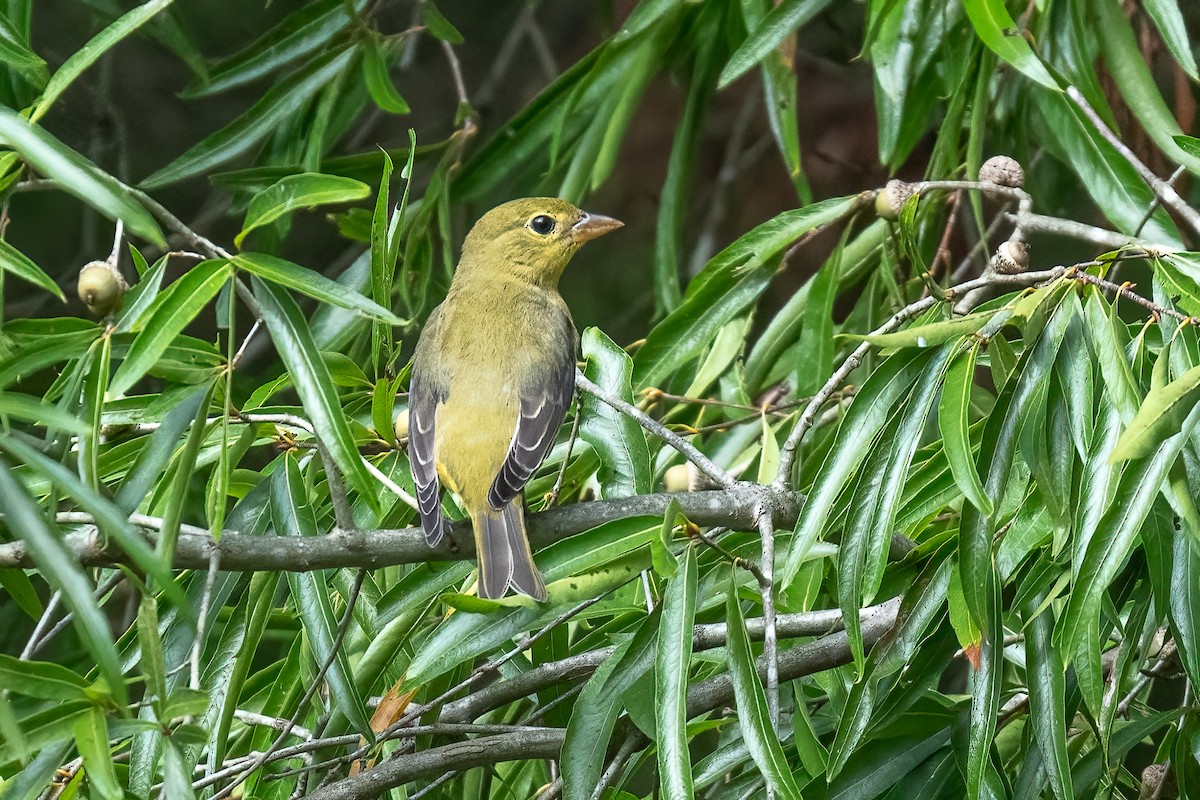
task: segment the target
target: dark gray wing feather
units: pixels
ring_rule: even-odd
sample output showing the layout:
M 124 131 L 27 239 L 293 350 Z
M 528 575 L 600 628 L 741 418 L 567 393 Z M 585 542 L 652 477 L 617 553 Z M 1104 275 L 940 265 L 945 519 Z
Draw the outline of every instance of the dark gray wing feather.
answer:
M 427 542 L 432 546 L 440 542 L 444 534 L 445 523 L 440 504 L 440 485 L 437 469 L 434 443 L 437 408 L 444 399 L 444 389 L 421 369 L 420 347 L 410 383 L 409 404 L 409 461 L 416 489 L 419 514 Z M 431 316 L 427 331 L 436 323 L 436 318 Z
M 440 505 L 440 484 L 437 472 L 434 449 L 434 435 L 437 405 L 439 401 L 437 394 L 415 375 L 410 383 L 409 408 L 409 459 L 416 490 L 419 514 L 427 542 L 435 546 L 443 536 L 444 520 Z
M 521 388 L 517 427 L 508 453 L 489 491 L 488 502 L 494 509 L 501 509 L 522 491 L 552 447 L 573 397 L 575 382 L 574 340 L 572 327 L 567 339 L 568 347 L 562 348 L 563 358 L 544 378 L 531 380 Z

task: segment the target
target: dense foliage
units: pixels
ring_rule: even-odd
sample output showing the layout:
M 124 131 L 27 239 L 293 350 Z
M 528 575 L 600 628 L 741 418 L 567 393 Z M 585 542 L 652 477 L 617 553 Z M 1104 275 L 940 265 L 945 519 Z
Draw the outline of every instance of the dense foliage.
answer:
M 1200 604 L 1200 275 L 1197 140 L 1186 135 L 1196 113 L 1196 8 L 1177 0 L 940 0 L 644 1 L 562 14 L 562 6 L 327 0 L 253 10 L 256 28 L 214 45 L 210 15 L 240 14 L 244 5 L 0 0 L 0 619 L 0 798 L 453 797 L 883 798 L 1200 796 Z M 536 193 L 562 196 L 631 223 L 580 258 L 592 275 L 565 279 L 582 331 L 580 399 L 526 498 L 549 601 L 478 599 L 469 537 L 460 523 L 457 547 L 428 548 L 415 524 L 405 441 L 407 362 L 423 320 L 444 293 L 467 225 L 496 201 Z M 867 170 L 831 180 L 827 131 L 870 140 Z M 191 73 L 178 97 L 119 94 L 147 63 Z M 849 127 L 819 96 L 851 73 L 871 90 Z M 88 93 L 118 122 L 115 138 L 76 123 Z M 70 51 L 46 31 L 59 11 L 89 28 Z M 62 276 L 47 263 L 59 238 L 87 253 Z M 530 100 L 511 77 L 535 61 L 545 70 Z M 160 127 L 114 102 L 161 105 Z M 666 147 L 648 155 L 641 142 L 667 125 Z M 570 28 L 591 40 L 546 36 Z

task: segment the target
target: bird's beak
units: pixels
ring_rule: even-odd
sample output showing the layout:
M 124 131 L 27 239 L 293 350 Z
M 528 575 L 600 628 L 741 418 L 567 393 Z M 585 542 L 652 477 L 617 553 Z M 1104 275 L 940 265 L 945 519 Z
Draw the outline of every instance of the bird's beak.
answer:
M 582 243 L 598 237 L 624 226 L 624 223 L 616 219 L 601 215 L 584 212 L 583 217 L 571 228 L 573 237 L 576 241 Z

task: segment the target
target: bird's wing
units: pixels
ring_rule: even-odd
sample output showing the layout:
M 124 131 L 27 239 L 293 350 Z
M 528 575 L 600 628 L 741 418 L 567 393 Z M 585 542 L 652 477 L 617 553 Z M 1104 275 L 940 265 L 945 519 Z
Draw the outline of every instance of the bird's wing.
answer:
M 435 546 L 443 537 L 445 524 L 440 505 L 440 486 L 436 463 L 435 442 L 435 428 L 438 405 L 445 400 L 447 391 L 443 380 L 423 368 L 422 350 L 419 345 L 410 383 L 409 402 L 409 461 L 416 489 L 419 514 L 427 542 Z M 436 309 L 428 321 L 423 335 L 435 336 L 438 315 Z
M 520 493 L 542 462 L 553 445 L 573 397 L 575 381 L 575 368 L 573 327 L 568 349 L 564 349 L 562 357 L 545 375 L 527 381 L 520 391 L 518 421 L 508 453 L 489 491 L 488 504 L 496 509 L 501 509 Z

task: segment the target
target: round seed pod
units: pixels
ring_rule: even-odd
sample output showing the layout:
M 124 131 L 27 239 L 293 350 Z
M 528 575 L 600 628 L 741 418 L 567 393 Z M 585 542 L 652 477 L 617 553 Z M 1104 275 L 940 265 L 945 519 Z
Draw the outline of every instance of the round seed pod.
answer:
M 1020 188 L 1024 181 L 1024 172 L 1019 162 L 1009 156 L 1003 155 L 998 155 L 990 158 L 981 166 L 978 177 L 979 181 L 983 183 L 990 183 L 1012 188 Z
M 80 270 L 77 288 L 78 296 L 95 316 L 102 317 L 119 308 L 120 300 L 129 287 L 124 278 L 116 267 L 104 261 L 94 261 L 87 264 Z
M 402 442 L 408 440 L 409 430 L 409 411 L 406 408 L 397 414 L 394 422 L 394 433 L 397 441 Z
M 1176 800 L 1179 796 L 1179 789 L 1169 764 L 1165 763 L 1153 763 L 1144 768 L 1141 775 L 1142 783 L 1139 798 L 1159 798 L 1159 800 Z
M 894 178 L 888 182 L 883 189 L 876 194 L 875 201 L 876 212 L 881 218 L 893 221 L 897 219 L 904 204 L 912 194 L 914 190 L 912 184 Z
M 1019 274 L 1024 272 L 1028 269 L 1030 261 L 1029 257 L 1030 245 L 1022 239 L 1012 238 L 1001 244 L 997 250 L 993 259 L 993 269 L 1000 274 Z
M 698 480 L 699 474 L 694 464 L 690 462 L 675 465 L 667 469 L 664 475 L 664 487 L 667 492 L 678 492 L 697 491 L 699 482 Z

